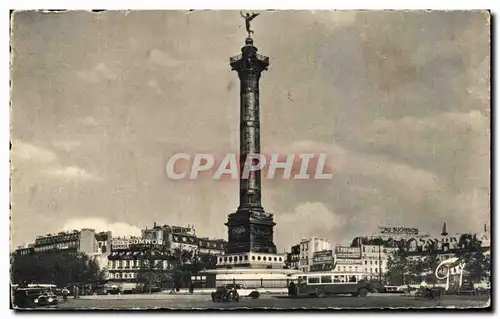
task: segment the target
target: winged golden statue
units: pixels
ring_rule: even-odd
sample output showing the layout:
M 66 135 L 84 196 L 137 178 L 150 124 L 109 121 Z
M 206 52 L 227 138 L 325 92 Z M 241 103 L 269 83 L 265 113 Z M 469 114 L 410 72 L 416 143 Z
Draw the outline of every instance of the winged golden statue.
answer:
M 248 37 L 252 37 L 251 36 L 252 33 L 253 35 L 254 31 L 250 29 L 250 23 L 253 19 L 259 15 L 259 13 L 254 13 L 250 14 L 250 13 L 243 14 L 242 10 L 241 12 L 240 10 L 240 14 L 245 20 L 246 29 L 248 33 Z

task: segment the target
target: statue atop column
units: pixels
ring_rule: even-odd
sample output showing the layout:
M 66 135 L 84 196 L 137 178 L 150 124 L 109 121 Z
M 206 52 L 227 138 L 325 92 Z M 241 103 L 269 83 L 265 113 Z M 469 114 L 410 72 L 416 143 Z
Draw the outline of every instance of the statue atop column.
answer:
M 245 20 L 246 29 L 247 31 L 249 39 L 254 32 L 254 31 L 250 29 L 250 23 L 253 19 L 259 15 L 259 13 L 254 13 L 250 14 L 250 13 L 243 14 L 242 10 L 241 12 L 240 10 L 240 14 Z

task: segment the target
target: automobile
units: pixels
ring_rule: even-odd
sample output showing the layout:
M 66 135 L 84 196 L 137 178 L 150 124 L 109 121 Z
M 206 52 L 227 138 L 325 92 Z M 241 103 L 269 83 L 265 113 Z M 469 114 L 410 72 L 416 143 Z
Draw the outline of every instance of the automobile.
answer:
M 442 294 L 442 288 L 438 287 L 422 287 L 416 294 L 416 296 L 425 299 L 429 299 L 429 300 L 433 299 L 437 299 L 436 300 L 440 298 Z
M 229 285 L 225 285 L 230 289 L 231 289 L 235 288 L 240 296 L 243 297 L 249 297 L 253 299 L 258 299 L 260 296 L 260 294 L 258 290 L 253 288 L 245 287 L 244 285 L 238 284 L 227 284 Z
M 383 282 L 376 280 L 371 280 L 373 281 L 369 281 L 369 291 L 372 293 L 384 293 L 385 291 L 385 285 Z
M 43 294 L 43 289 L 37 288 L 15 288 L 13 295 L 13 306 L 19 308 L 34 308 L 38 306 L 38 302 L 34 302 Z
M 36 298 L 34 299 L 34 303 L 38 306 L 49 306 L 56 305 L 58 304 L 58 300 L 56 295 L 54 293 L 50 292 L 44 292 Z
M 474 295 L 476 294 L 476 290 L 472 282 L 466 281 L 458 288 L 456 293 L 459 295 Z
M 239 295 L 235 286 L 225 285 L 217 287 L 215 291 L 211 293 L 211 298 L 213 302 L 221 302 L 225 301 L 228 302 L 235 301 L 239 301 Z
M 390 293 L 398 293 L 400 292 L 399 287 L 400 286 L 385 286 L 384 289 L 385 292 Z

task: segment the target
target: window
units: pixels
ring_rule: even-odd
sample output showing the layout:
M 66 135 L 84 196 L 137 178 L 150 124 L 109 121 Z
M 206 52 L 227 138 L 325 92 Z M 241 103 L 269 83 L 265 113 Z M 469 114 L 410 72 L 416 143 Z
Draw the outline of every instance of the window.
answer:
M 252 260 L 255 260 L 255 256 L 252 256 Z
M 368 262 L 365 260 L 365 264 L 366 266 Z
M 332 283 L 332 276 L 321 276 L 321 283 Z
M 223 260 L 223 258 L 219 258 L 219 262 L 222 262 Z
M 378 273 L 378 269 L 375 269 L 375 272 Z
M 374 262 L 370 261 L 370 265 L 374 264 L 372 263 Z
M 248 260 L 248 256 L 246 254 L 244 257 L 244 260 Z
M 233 258 L 231 257 L 229 257 L 229 262 L 232 262 Z
M 261 256 L 258 256 L 257 259 L 259 262 L 261 260 Z
M 263 260 L 264 261 L 266 261 L 266 257 L 264 255 Z
M 282 257 L 279 257 L 279 261 L 281 262 L 282 261 Z
M 277 257 L 274 257 L 274 261 L 277 261 Z
M 363 249 L 363 254 L 365 252 L 365 248 L 364 245 L 362 251 Z
M 241 257 L 240 255 L 238 259 L 240 260 L 238 261 L 240 261 L 244 260 L 243 259 L 242 255 Z
M 224 257 L 224 262 L 227 262 L 227 257 Z
M 379 262 L 375 261 L 375 265 L 379 264 L 377 263 Z
M 349 282 L 353 283 L 357 282 L 356 277 L 357 276 L 352 276 L 350 277 L 349 278 Z
M 312 277 L 308 277 L 308 283 L 319 283 L 320 281 L 320 277 L 314 277 L 310 276 Z
M 334 276 L 333 282 L 336 283 L 340 283 L 345 282 L 345 281 L 344 277 L 346 276 L 341 275 L 338 275 Z

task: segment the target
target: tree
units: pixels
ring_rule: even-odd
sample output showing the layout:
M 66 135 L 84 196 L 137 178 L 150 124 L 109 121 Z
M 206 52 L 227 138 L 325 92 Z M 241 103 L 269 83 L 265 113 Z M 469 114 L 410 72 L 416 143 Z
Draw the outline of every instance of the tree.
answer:
M 415 266 L 417 274 L 419 275 L 423 274 L 428 275 L 433 274 L 440 262 L 438 255 L 439 250 L 438 249 L 438 245 L 435 241 L 427 244 L 424 251 L 423 250 L 424 256 L 415 262 Z M 431 281 L 434 279 L 430 279 Z M 429 277 L 430 278 L 433 276 Z
M 83 253 L 73 251 L 71 252 L 62 251 L 52 252 L 36 253 L 25 255 L 14 255 L 11 264 L 11 280 L 15 283 L 19 283 L 24 282 L 33 283 L 54 284 L 58 286 L 64 286 L 74 283 L 85 283 L 104 279 L 104 272 L 99 266 L 96 260 Z
M 144 255 L 144 258 L 139 261 L 139 269 L 137 275 L 137 282 L 143 284 L 147 289 L 150 294 L 154 285 L 158 285 L 161 287 L 163 283 L 169 279 L 169 272 L 167 268 L 166 268 L 162 259 L 155 258 L 154 252 L 149 252 Z
M 491 270 L 491 262 L 490 255 L 486 254 L 486 249 L 482 247 L 482 243 L 476 236 L 468 235 L 469 234 L 461 236 L 458 244 L 459 248 L 456 255 L 465 265 L 464 270 L 471 281 L 476 282 L 489 278 Z
M 395 285 L 400 285 L 407 284 L 415 280 L 417 276 L 418 268 L 417 270 L 418 262 L 415 261 L 409 258 L 407 251 L 403 247 L 399 247 L 389 258 L 387 266 L 388 270 L 385 277 L 390 284 Z

